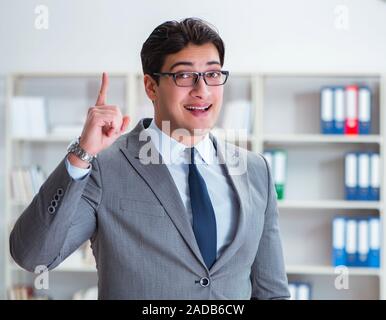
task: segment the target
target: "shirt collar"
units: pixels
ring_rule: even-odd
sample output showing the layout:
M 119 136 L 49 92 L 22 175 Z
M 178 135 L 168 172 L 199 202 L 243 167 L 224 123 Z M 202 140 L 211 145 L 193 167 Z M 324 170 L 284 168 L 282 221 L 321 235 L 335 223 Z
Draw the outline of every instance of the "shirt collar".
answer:
M 146 130 L 150 137 L 152 142 L 159 153 L 162 157 L 165 164 L 180 164 L 186 162 L 186 154 L 185 150 L 187 147 L 173 138 L 163 132 L 155 123 L 154 118 Z M 213 144 L 208 134 L 206 134 L 203 140 L 202 140 L 194 146 L 197 152 L 195 154 L 195 162 L 198 164 L 202 163 L 207 164 L 214 164 L 215 150 Z

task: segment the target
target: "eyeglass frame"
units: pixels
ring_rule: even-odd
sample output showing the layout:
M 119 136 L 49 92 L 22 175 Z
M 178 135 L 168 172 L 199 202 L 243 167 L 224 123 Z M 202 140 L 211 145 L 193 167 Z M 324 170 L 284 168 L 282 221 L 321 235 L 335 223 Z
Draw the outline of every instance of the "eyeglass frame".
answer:
M 225 84 L 229 76 L 229 71 L 221 70 L 210 70 L 212 71 L 200 72 L 189 71 L 171 72 L 166 72 L 152 73 L 152 75 L 157 76 L 170 76 L 172 77 L 175 84 L 179 87 L 192 87 L 196 86 L 196 85 L 201 77 L 202 77 L 204 81 L 207 86 L 221 86 Z M 181 86 L 177 84 L 176 75 L 182 73 L 188 73 L 197 75 L 197 77 L 193 85 L 185 86 Z M 211 73 L 212 72 L 219 72 L 226 76 L 225 80 L 222 84 L 212 85 L 208 84 L 204 74 Z

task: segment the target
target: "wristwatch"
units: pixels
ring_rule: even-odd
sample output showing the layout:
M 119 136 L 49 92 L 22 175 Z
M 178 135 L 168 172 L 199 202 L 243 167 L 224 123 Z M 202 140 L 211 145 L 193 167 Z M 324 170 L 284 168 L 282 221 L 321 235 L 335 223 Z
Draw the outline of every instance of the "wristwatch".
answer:
M 96 155 L 94 156 L 88 153 L 83 149 L 81 148 L 79 143 L 80 141 L 80 137 L 78 137 L 71 142 L 68 147 L 67 150 L 68 153 L 72 153 L 82 160 L 87 162 L 90 163 L 96 158 Z

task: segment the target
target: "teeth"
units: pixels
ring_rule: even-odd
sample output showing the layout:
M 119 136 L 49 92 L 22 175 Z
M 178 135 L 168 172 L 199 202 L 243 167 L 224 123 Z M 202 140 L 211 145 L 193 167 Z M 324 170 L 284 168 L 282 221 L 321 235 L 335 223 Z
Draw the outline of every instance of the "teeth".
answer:
M 204 110 L 209 108 L 209 106 L 204 107 L 192 106 L 186 106 L 187 109 L 192 110 Z

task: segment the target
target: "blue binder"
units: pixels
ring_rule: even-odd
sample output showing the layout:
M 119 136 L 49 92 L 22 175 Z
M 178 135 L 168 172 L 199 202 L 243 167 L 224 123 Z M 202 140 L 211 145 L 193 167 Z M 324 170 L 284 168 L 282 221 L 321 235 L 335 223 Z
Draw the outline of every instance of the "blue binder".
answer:
M 357 154 L 353 152 L 351 152 L 346 154 L 345 159 L 345 190 L 346 200 L 357 200 L 358 196 L 357 194 L 358 192 L 358 163 Z
M 368 265 L 369 267 L 378 268 L 380 267 L 380 240 L 381 242 L 380 235 L 380 219 L 377 217 L 373 217 L 369 219 L 369 225 L 370 235 L 369 248 Z
M 337 87 L 333 87 L 333 115 L 334 113 L 333 122 L 333 133 L 336 134 L 344 134 L 345 124 L 345 89 L 344 87 L 336 86 Z
M 380 171 L 380 158 L 378 153 L 371 153 L 370 156 L 370 181 L 369 196 L 369 200 L 375 201 L 379 201 L 380 199 L 380 178 L 381 180 Z
M 320 105 L 321 127 L 321 132 L 324 134 L 330 134 L 334 133 L 333 114 L 333 89 L 329 87 L 324 87 L 321 89 L 320 96 Z
M 371 130 L 371 119 L 372 105 L 371 92 L 369 88 L 365 86 L 361 86 L 359 89 L 358 94 L 358 112 L 359 130 L 359 134 L 370 134 Z
M 358 200 L 368 201 L 370 198 L 370 157 L 369 153 L 359 153 L 358 156 Z
M 311 292 L 311 285 L 308 283 L 300 282 L 297 284 L 296 291 L 296 300 L 310 300 L 312 299 Z
M 357 222 L 358 224 L 358 253 L 356 266 L 361 267 L 367 267 L 369 263 L 369 241 L 370 239 L 369 234 L 370 236 L 369 219 L 367 218 L 359 218 Z
M 332 262 L 333 266 L 335 266 L 346 265 L 345 242 L 345 226 L 346 222 L 344 217 L 340 216 L 338 216 L 333 219 L 333 247 Z
M 345 232 L 346 236 L 345 239 L 346 239 L 345 243 L 346 263 L 347 266 L 356 266 L 358 259 L 357 257 L 358 253 L 358 245 L 357 247 L 358 242 L 357 240 L 358 236 L 357 227 L 358 225 L 356 219 L 351 218 L 347 218 L 346 221 L 346 225 Z

